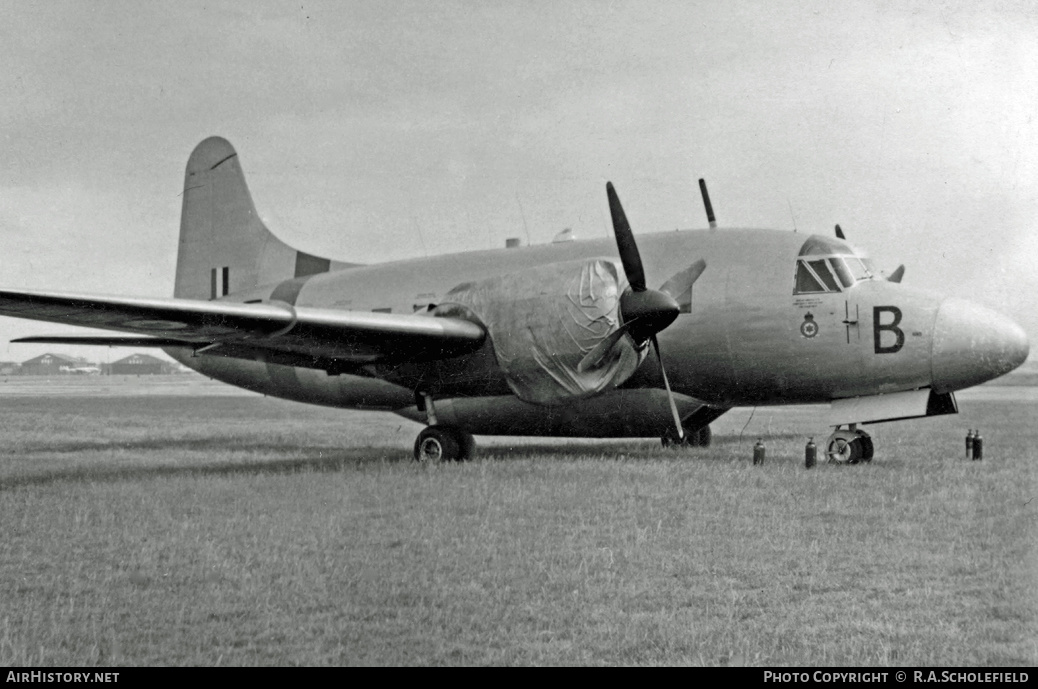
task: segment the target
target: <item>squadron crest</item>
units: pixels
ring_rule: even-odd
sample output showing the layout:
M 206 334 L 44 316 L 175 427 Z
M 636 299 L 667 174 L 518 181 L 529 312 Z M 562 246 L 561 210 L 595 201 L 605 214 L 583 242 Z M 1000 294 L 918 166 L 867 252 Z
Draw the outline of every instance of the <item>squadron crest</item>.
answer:
M 805 317 L 800 327 L 800 331 L 803 337 L 808 338 L 812 338 L 816 336 L 818 332 L 818 326 L 814 319 L 813 313 L 808 312 Z

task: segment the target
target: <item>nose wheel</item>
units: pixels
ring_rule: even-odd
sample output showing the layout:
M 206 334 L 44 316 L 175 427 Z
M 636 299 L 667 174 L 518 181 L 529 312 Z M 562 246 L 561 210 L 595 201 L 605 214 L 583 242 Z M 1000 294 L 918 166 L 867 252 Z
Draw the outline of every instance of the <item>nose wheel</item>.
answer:
M 865 432 L 852 426 L 850 429 L 838 429 L 826 440 L 826 452 L 829 463 L 856 464 L 863 462 L 870 462 L 873 457 L 874 449 L 871 437 Z
M 427 427 L 420 432 L 415 442 L 414 449 L 414 460 L 423 463 L 428 462 L 433 463 L 453 461 L 466 461 L 474 457 L 475 444 L 473 436 L 458 428 L 450 426 L 433 425 Z

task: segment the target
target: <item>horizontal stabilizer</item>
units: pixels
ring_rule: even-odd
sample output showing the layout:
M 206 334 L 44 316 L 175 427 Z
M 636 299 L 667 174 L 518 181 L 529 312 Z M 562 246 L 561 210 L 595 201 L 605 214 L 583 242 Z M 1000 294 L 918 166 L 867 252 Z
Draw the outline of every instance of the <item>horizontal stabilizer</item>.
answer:
M 35 292 L 0 290 L 0 315 L 138 334 L 142 342 L 153 343 L 152 337 L 165 341 L 157 346 L 187 346 L 207 350 L 227 346 L 247 356 L 264 351 L 306 355 L 310 358 L 361 364 L 388 361 L 425 361 L 448 358 L 477 350 L 487 335 L 482 325 L 459 318 L 414 314 L 393 314 L 297 307 L 282 303 L 244 303 L 225 301 L 124 297 L 48 292 Z M 113 339 L 99 338 L 94 343 L 108 345 Z M 79 345 L 88 343 L 82 338 L 77 338 Z

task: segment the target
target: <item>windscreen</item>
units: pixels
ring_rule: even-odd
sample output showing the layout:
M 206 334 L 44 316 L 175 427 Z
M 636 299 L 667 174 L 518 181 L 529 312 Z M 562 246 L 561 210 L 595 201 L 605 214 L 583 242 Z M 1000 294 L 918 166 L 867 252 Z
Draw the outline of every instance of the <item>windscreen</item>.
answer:
M 802 246 L 798 258 L 794 286 L 794 294 L 837 292 L 851 288 L 859 281 L 873 279 L 876 272 L 870 259 L 862 255 L 843 240 L 815 235 L 808 238 Z

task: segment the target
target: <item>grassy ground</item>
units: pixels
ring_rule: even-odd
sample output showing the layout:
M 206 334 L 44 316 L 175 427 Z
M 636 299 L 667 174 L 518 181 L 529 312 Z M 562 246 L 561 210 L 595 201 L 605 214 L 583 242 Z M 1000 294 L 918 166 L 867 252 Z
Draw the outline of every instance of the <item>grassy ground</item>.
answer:
M 314 408 L 257 397 L 0 398 L 0 526 L 0 665 L 319 664 L 1038 665 L 1038 559 L 1035 548 L 1038 486 L 1036 404 L 988 397 L 960 404 L 961 416 L 872 426 L 878 454 L 872 465 L 802 467 L 805 436 L 826 434 L 823 408 L 736 410 L 715 423 L 715 445 L 677 453 L 651 442 L 484 440 L 480 460 L 461 465 L 420 466 L 409 462 L 416 425 L 392 417 Z M 981 463 L 962 460 L 965 429 L 979 426 L 985 435 L 987 457 Z M 764 434 L 769 457 L 763 466 L 751 466 L 752 443 Z

